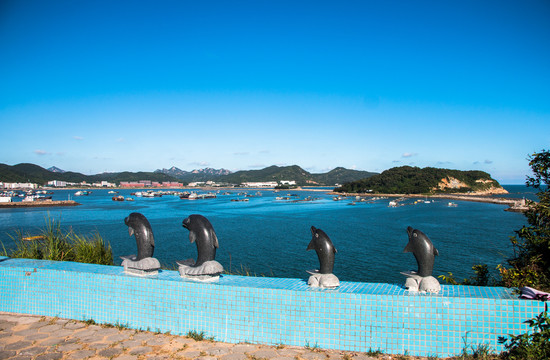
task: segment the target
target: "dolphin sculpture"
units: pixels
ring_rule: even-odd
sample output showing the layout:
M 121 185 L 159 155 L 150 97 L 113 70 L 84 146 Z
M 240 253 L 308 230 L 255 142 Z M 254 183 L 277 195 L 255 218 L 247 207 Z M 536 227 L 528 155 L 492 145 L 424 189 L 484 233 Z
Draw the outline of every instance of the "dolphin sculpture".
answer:
M 152 229 L 150 224 L 146 217 L 140 213 L 131 213 L 124 221 L 128 228 L 129 236 L 135 236 L 138 251 L 138 255 L 122 256 L 123 261 L 121 265 L 123 266 L 126 273 L 137 275 L 153 275 L 157 274 L 160 267 L 159 261 L 153 257 L 155 243 Z
M 412 252 L 416 259 L 417 260 L 418 268 L 417 274 L 422 277 L 427 277 L 432 275 L 435 256 L 440 254 L 438 251 L 433 245 L 430 239 L 421 231 L 408 226 L 407 230 L 409 241 L 403 252 Z
M 151 226 L 146 217 L 140 213 L 134 213 L 125 218 L 124 222 L 128 227 L 129 236 L 135 235 L 138 252 L 137 257 L 131 258 L 134 261 L 138 261 L 153 256 L 154 248 L 155 247 L 154 238 Z
M 340 285 L 338 278 L 332 273 L 334 265 L 335 254 L 337 251 L 327 234 L 323 230 L 311 227 L 312 238 L 306 250 L 314 249 L 316 251 L 320 264 L 320 270 L 310 270 L 306 271 L 311 275 L 308 280 L 308 285 L 321 288 L 334 288 Z
M 331 274 L 333 271 L 335 255 L 337 251 L 328 235 L 322 230 L 315 228 L 313 225 L 311 228 L 312 238 L 306 250 L 310 250 L 314 249 L 316 251 L 320 264 L 320 268 L 319 273 L 324 274 Z
M 189 230 L 189 238 L 191 243 L 196 243 L 198 255 L 197 259 L 195 262 L 194 267 L 200 266 L 207 261 L 215 260 L 216 250 L 219 246 L 218 240 L 215 232 L 211 224 L 207 218 L 201 215 L 194 214 L 183 220 L 182 225 L 185 228 Z
M 223 266 L 215 260 L 216 250 L 219 246 L 218 239 L 214 230 L 211 224 L 207 218 L 201 215 L 193 214 L 184 219 L 182 223 L 183 227 L 189 230 L 189 238 L 191 243 L 195 242 L 197 247 L 197 261 L 190 259 L 182 261 L 178 261 L 180 275 L 184 277 L 191 277 L 196 280 L 207 281 L 223 272 Z

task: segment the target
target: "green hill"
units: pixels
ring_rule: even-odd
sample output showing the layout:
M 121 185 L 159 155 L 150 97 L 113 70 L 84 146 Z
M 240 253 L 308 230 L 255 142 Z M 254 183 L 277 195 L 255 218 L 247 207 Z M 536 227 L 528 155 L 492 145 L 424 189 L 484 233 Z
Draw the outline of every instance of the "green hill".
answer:
M 368 177 L 376 174 L 365 171 L 361 171 L 345 169 L 341 167 L 336 168 L 328 173 L 318 174 L 312 174 L 296 165 L 282 167 L 276 166 L 272 166 L 259 170 L 248 170 L 238 171 L 228 175 L 220 176 L 217 181 L 235 184 L 246 182 L 256 182 L 279 181 L 285 180 L 290 181 L 294 180 L 299 185 L 332 185 L 336 184 Z
M 497 181 L 491 178 L 488 173 L 481 171 L 465 171 L 435 168 L 428 167 L 426 168 L 404 166 L 392 168 L 369 178 L 347 183 L 336 189 L 337 192 L 360 193 L 372 192 L 376 193 L 393 194 L 420 194 L 443 193 L 490 192 L 505 192 Z
M 120 181 L 136 181 L 140 180 L 163 181 L 179 181 L 175 178 L 168 175 L 150 172 L 140 172 L 134 173 L 130 172 L 110 173 L 97 174 L 88 176 L 80 173 L 72 172 L 53 172 L 45 169 L 37 165 L 25 163 L 10 166 L 5 164 L 0 164 L 0 182 L 29 182 L 44 185 L 49 181 L 56 180 L 77 183 L 84 181 L 88 183 L 107 181 L 115 183 L 120 183 Z
M 342 167 L 337 167 L 329 172 L 322 174 L 311 174 L 317 183 L 328 185 L 332 185 L 341 184 L 371 177 L 371 176 L 379 174 L 373 172 L 354 170 L 346 169 Z
M 304 184 L 311 179 L 311 174 L 310 174 L 296 165 L 283 167 L 275 166 L 276 165 L 259 170 L 243 170 L 227 175 L 219 177 L 219 181 L 235 184 L 246 182 L 265 182 L 270 181 L 293 180 L 300 184 Z

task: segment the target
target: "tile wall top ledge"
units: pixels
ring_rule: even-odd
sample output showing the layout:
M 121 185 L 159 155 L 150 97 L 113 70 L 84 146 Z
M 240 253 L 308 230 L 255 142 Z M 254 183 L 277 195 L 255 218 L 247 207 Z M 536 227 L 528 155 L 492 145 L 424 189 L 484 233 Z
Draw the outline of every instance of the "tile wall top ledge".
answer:
M 208 286 L 222 286 L 237 287 L 260 288 L 287 291 L 317 292 L 322 296 L 330 294 L 347 294 L 385 296 L 413 296 L 438 299 L 451 298 L 472 298 L 492 300 L 514 300 L 518 298 L 512 289 L 500 287 L 487 287 L 442 285 L 440 294 L 428 294 L 410 293 L 400 284 L 369 283 L 341 281 L 339 287 L 335 289 L 324 289 L 312 288 L 307 285 L 308 274 L 304 271 L 304 279 L 291 278 L 258 277 L 231 275 L 222 275 L 217 283 L 199 283 Z M 51 270 L 99 274 L 113 276 L 131 277 L 141 279 L 156 279 L 162 281 L 184 282 L 198 284 L 197 282 L 179 277 L 178 271 L 162 270 L 156 275 L 145 277 L 138 277 L 126 274 L 121 266 L 111 266 L 70 262 L 27 259 L 13 259 L 5 257 L 0 257 L 0 268 L 17 268 L 27 272 L 38 272 L 42 270 Z

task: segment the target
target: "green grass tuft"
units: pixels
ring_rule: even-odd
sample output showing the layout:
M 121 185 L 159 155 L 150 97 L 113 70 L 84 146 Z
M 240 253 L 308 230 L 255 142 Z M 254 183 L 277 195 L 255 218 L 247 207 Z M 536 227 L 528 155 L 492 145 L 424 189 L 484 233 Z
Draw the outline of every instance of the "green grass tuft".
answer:
M 207 337 L 205 333 L 203 331 L 199 332 L 198 332 L 194 330 L 190 330 L 187 334 L 186 336 L 189 338 L 193 339 L 196 341 L 201 341 L 205 340 L 210 341 L 214 341 L 214 337 Z
M 1 241 L 2 249 L 0 255 L 12 258 L 25 258 L 42 260 L 69 261 L 107 265 L 114 265 L 111 245 L 105 242 L 99 234 L 95 234 L 89 238 L 73 233 L 72 230 L 64 231 L 59 222 L 47 217 L 45 226 L 42 230 L 40 236 L 34 237 L 31 240 L 20 231 L 16 231 L 14 235 L 10 235 L 14 242 L 14 247 L 8 250 Z

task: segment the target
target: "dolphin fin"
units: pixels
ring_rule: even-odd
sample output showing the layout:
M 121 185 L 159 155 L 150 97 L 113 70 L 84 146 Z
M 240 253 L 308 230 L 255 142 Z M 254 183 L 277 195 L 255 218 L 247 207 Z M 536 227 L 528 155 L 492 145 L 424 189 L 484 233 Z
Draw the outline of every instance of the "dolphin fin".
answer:
M 190 243 L 194 243 L 196 239 L 196 235 L 194 231 L 190 231 L 189 234 Z
M 333 247 L 333 251 L 336 255 L 337 252 L 337 249 Z
M 414 252 L 414 250 L 412 242 L 409 241 L 409 242 L 406 246 L 403 251 L 404 253 L 407 252 Z
M 438 251 L 434 246 L 433 251 L 434 256 L 435 255 L 439 255 L 439 252 Z
M 212 228 L 211 233 L 211 235 L 214 241 L 214 246 L 215 248 L 219 248 L 218 238 L 217 238 L 216 234 Z

